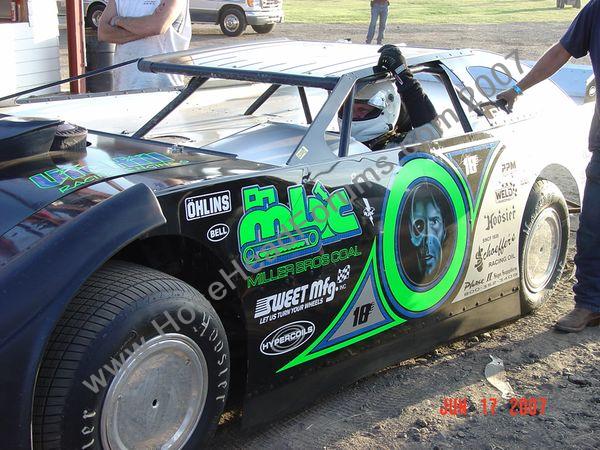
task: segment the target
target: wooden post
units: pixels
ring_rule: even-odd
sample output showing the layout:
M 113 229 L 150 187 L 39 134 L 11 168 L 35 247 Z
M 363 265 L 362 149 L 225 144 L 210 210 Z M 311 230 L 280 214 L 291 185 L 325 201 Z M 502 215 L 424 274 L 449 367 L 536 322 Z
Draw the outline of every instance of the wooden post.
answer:
M 66 16 L 67 28 L 68 50 L 69 72 L 71 77 L 83 74 L 85 71 L 85 42 L 84 27 L 82 11 L 82 0 L 66 0 Z M 70 82 L 71 94 L 83 93 L 86 91 L 85 84 L 85 79 Z

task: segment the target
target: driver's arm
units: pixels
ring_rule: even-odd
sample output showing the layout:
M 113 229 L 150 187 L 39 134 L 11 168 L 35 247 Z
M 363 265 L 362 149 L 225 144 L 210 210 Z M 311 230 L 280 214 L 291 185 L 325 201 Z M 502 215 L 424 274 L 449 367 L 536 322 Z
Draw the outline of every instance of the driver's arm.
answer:
M 108 42 L 118 44 L 122 44 L 143 38 L 142 37 L 122 28 L 111 25 L 111 21 L 117 16 L 117 10 L 115 0 L 109 0 L 107 5 L 102 14 L 99 20 L 98 27 L 98 40 L 102 42 Z
M 415 78 L 407 64 L 405 59 L 398 47 L 388 44 L 382 47 L 379 51 L 381 54 L 378 65 L 389 71 L 393 74 L 396 81 L 396 86 L 410 118 L 413 128 L 417 128 L 435 120 L 437 116 L 436 110 L 428 96 L 423 90 L 419 81 Z

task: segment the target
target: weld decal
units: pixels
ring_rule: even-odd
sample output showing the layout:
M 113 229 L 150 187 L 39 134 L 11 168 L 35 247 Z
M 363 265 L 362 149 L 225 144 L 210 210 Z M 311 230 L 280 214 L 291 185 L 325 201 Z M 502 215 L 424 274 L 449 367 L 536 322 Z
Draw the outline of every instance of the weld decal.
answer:
M 330 192 L 318 181 L 312 189 L 312 195 L 307 195 L 303 185 L 292 186 L 287 189 L 289 206 L 279 201 L 277 189 L 273 186 L 261 187 L 257 185 L 242 188 L 243 214 L 238 227 L 238 239 L 241 258 L 244 267 L 250 271 L 255 272 L 267 267 L 319 252 L 323 246 L 362 234 L 362 230 L 351 203 L 348 193 L 343 188 Z

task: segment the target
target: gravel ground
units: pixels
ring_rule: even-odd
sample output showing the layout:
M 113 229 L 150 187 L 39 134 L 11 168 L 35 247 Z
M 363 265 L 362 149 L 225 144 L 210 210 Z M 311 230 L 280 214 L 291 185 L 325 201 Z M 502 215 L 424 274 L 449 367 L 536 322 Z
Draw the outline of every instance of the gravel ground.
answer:
M 555 295 L 541 311 L 506 326 L 438 349 L 432 353 L 397 365 L 345 388 L 305 410 L 265 427 L 250 431 L 241 430 L 239 416 L 233 411 L 218 431 L 212 445 L 217 448 L 431 448 L 448 448 L 455 447 L 495 449 L 514 447 L 565 448 L 600 448 L 600 355 L 599 328 L 590 328 L 577 335 L 558 334 L 551 329 L 553 322 L 572 307 L 572 277 L 566 276 L 560 284 Z M 469 47 L 486 49 L 505 54 L 518 47 L 522 59 L 534 59 L 559 38 L 567 27 L 568 23 L 530 24 L 515 23 L 498 25 L 389 25 L 385 41 L 428 47 Z M 262 39 L 284 38 L 316 40 L 334 40 L 348 38 L 361 43 L 366 30 L 352 25 L 303 25 L 290 23 L 279 26 L 270 35 L 257 35 L 250 30 L 240 38 L 226 38 L 213 26 L 194 26 L 193 47 L 223 45 Z M 513 417 L 497 391 L 486 382 L 483 374 L 490 354 L 503 359 L 509 380 L 518 397 L 546 397 L 547 403 L 545 415 Z M 468 398 L 471 406 L 466 416 L 442 416 L 439 409 L 445 397 Z M 500 399 L 494 415 L 484 415 L 481 399 L 492 397 Z M 570 260 L 566 273 L 571 274 L 574 266 Z M 62 35 L 63 56 L 65 52 L 65 39 Z M 578 62 L 590 64 L 587 58 Z

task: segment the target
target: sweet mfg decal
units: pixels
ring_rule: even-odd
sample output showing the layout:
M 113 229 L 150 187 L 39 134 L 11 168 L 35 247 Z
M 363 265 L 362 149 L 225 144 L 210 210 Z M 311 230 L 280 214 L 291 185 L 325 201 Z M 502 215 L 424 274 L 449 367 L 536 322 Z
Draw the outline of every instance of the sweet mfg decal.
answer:
M 346 190 L 341 188 L 330 193 L 320 182 L 316 182 L 312 190 L 312 195 L 307 195 L 303 185 L 292 186 L 287 188 L 289 206 L 280 202 L 277 190 L 274 186 L 260 187 L 256 185 L 242 188 L 243 214 L 238 227 L 238 239 L 242 265 L 251 272 L 256 272 L 261 269 L 319 252 L 323 246 L 362 234 L 362 230 Z
M 298 313 L 334 300 L 335 296 L 338 291 L 343 291 L 346 287 L 344 283 L 349 276 L 350 270 L 348 265 L 343 270 L 338 272 L 337 280 L 326 277 L 301 286 L 289 289 L 257 300 L 255 307 L 254 318 L 259 319 L 259 323 L 262 324 Z

